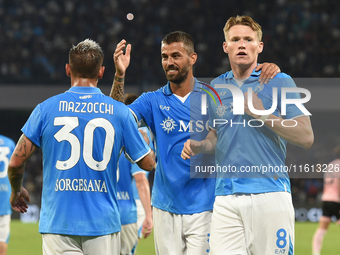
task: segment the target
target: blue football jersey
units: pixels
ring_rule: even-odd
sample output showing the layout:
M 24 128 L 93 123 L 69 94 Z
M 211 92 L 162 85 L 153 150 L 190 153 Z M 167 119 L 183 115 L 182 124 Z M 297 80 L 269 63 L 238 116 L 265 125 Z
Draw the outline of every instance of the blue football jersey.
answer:
M 286 146 L 287 142 L 270 129 L 258 121 L 246 114 L 238 114 L 239 107 L 238 103 L 244 104 L 243 99 L 244 92 L 248 91 L 249 86 L 255 92 L 262 101 L 265 109 L 271 109 L 273 104 L 274 115 L 281 116 L 282 111 L 281 106 L 282 97 L 281 88 L 295 88 L 296 86 L 291 77 L 283 73 L 279 73 L 267 85 L 261 85 L 258 80 L 260 73 L 253 71 L 250 77 L 240 87 L 235 80 L 232 72 L 228 72 L 213 80 L 211 84 L 216 90 L 221 98 L 222 104 L 216 104 L 210 100 L 208 102 L 209 116 L 210 120 L 209 125 L 217 131 L 217 143 L 215 152 L 217 173 L 218 177 L 216 185 L 216 195 L 226 195 L 238 193 L 258 193 L 284 191 L 290 192 L 290 183 L 287 171 L 285 170 Z M 287 104 L 286 115 L 282 116 L 285 119 L 292 119 L 300 116 L 304 116 L 302 111 L 294 104 Z M 300 99 L 300 93 L 287 93 L 286 97 L 290 99 Z M 220 88 L 219 84 L 224 84 L 231 85 L 236 91 L 234 96 L 229 88 Z M 273 101 L 274 95 L 277 99 L 277 104 L 274 105 Z M 236 96 L 238 90 L 240 94 Z
M 11 188 L 7 173 L 10 158 L 15 148 L 15 144 L 13 140 L 5 136 L 1 135 L 0 136 L 0 215 L 4 215 L 11 214 L 12 212 L 11 206 L 9 201 L 11 193 Z
M 182 160 L 181 153 L 184 143 L 189 139 L 201 140 L 205 138 L 208 132 L 208 126 L 204 125 L 209 121 L 206 115 L 202 116 L 201 113 L 200 103 L 202 92 L 199 88 L 203 86 L 195 79 L 195 85 L 193 90 L 187 99 L 183 102 L 173 94 L 170 88 L 170 83 L 159 89 L 153 92 L 144 93 L 129 106 L 138 120 L 143 119 L 150 128 L 154 135 L 157 159 L 157 167 L 155 172 L 154 183 L 152 193 L 152 205 L 162 210 L 178 214 L 189 214 L 198 213 L 213 209 L 215 180 L 214 178 L 192 178 L 190 174 L 190 166 L 202 164 L 203 161 L 214 161 L 213 157 L 201 154 L 194 157 L 190 160 Z M 200 106 L 196 109 L 200 112 L 195 114 L 196 108 L 191 109 L 190 101 L 195 102 Z M 192 119 L 192 115 L 200 116 L 200 119 Z
M 135 121 L 129 109 L 123 104 L 103 94 L 99 88 L 87 87 L 71 87 L 68 91 L 50 98 L 37 106 L 22 129 L 23 133 L 36 145 L 42 148 L 43 156 L 43 186 L 39 229 L 39 233 L 48 233 L 74 235 L 89 236 L 105 235 L 120 231 L 120 217 L 116 195 L 117 171 L 117 165 L 121 149 L 124 145 L 127 156 L 133 161 L 138 161 L 150 151 L 139 132 Z

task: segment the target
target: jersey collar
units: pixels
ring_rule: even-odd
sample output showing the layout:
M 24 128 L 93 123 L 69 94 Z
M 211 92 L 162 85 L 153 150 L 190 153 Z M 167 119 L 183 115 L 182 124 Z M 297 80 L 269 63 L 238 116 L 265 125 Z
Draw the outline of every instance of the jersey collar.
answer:
M 71 87 L 68 91 L 72 92 L 88 94 L 102 93 L 100 89 L 97 87 L 89 87 L 77 86 L 73 86 L 75 87 Z
M 256 67 L 252 72 L 250 76 L 251 77 L 259 77 L 261 73 L 261 70 L 257 71 L 255 71 Z M 229 79 L 234 78 L 233 71 L 231 71 L 233 70 L 229 71 L 226 77 L 226 79 Z
M 169 96 L 173 94 L 170 88 L 170 82 L 168 82 L 163 88 L 163 93 L 167 96 Z

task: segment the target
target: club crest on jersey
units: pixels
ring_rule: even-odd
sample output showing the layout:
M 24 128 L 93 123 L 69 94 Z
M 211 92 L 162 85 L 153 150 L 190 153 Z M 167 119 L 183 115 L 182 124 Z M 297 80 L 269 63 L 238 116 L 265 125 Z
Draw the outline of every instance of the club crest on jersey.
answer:
M 164 120 L 163 121 L 160 125 L 162 126 L 163 130 L 167 132 L 169 134 L 170 131 L 173 131 L 177 125 L 173 119 L 169 119 L 171 118 L 169 117 Z

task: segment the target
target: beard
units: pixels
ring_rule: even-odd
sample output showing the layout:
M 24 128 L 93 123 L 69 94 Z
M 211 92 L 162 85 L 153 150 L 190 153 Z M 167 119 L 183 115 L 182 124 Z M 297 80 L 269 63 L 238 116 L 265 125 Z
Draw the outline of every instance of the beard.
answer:
M 186 80 L 188 76 L 190 66 L 188 65 L 182 68 L 183 69 L 178 69 L 173 66 L 169 66 L 167 69 L 167 70 L 172 69 L 174 69 L 178 71 L 178 73 L 176 74 L 168 74 L 165 70 L 165 73 L 167 80 L 175 84 L 180 84 Z

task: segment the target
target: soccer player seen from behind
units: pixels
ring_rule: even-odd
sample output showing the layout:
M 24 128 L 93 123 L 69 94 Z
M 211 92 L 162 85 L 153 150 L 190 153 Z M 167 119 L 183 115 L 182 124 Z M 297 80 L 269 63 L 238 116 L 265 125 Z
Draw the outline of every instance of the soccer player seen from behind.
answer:
M 12 189 L 10 201 L 14 210 L 23 213 L 27 211 L 28 192 L 23 186 L 23 181 L 26 160 L 33 154 L 37 147 L 41 147 L 43 155 L 43 185 L 39 228 L 43 241 L 43 254 L 105 254 L 120 255 L 120 216 L 116 194 L 117 172 L 117 167 L 120 151 L 124 145 L 126 156 L 145 170 L 152 170 L 155 163 L 153 153 L 142 137 L 130 111 L 125 105 L 103 94 L 97 85 L 104 73 L 103 58 L 103 53 L 99 45 L 89 38 L 70 48 L 69 55 L 69 62 L 65 66 L 66 74 L 71 78 L 71 88 L 64 93 L 52 97 L 37 105 L 22 129 L 23 133 L 17 144 L 9 164 L 8 173 Z

